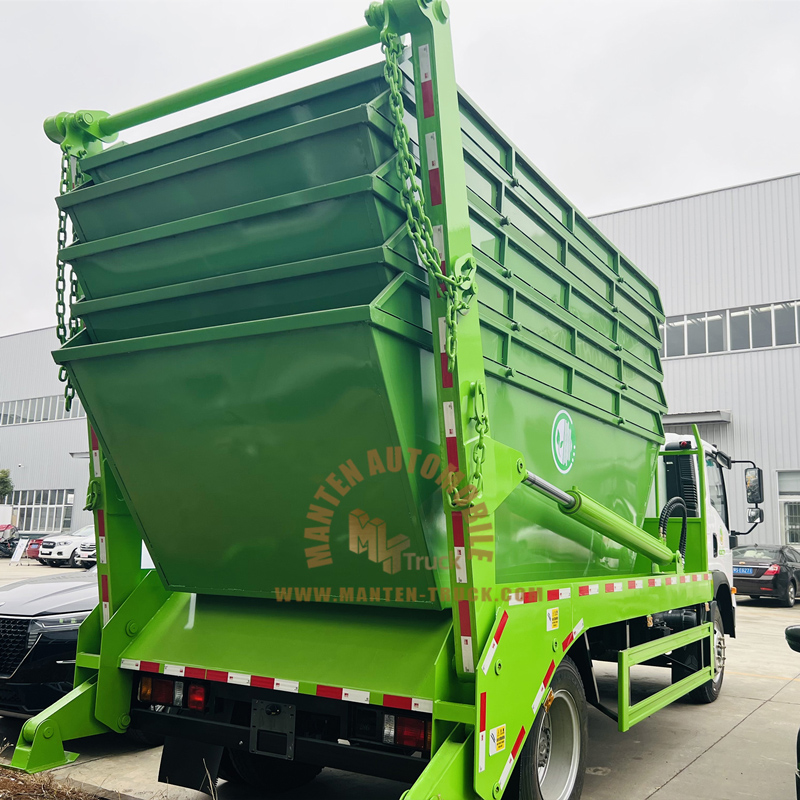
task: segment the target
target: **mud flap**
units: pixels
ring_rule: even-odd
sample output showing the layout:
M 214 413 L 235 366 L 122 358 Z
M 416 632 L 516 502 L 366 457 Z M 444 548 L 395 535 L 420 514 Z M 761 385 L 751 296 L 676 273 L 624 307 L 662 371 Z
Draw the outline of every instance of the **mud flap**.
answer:
M 224 747 L 173 737 L 166 737 L 161 759 L 158 780 L 169 785 L 183 787 L 200 791 L 213 796 L 216 788 L 220 764 Z

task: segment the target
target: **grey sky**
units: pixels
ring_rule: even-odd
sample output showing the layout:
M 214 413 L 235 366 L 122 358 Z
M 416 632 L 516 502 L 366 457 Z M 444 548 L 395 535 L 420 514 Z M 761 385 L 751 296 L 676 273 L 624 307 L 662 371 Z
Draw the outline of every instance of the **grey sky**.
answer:
M 585 213 L 593 214 L 799 171 L 800 113 L 800 2 L 789 0 L 550 0 L 450 0 L 458 82 L 513 140 Z M 62 110 L 95 109 L 118 111 L 361 25 L 367 0 L 325 0 L 194 3 L 173 2 L 0 0 L 0 70 L 5 118 L 0 129 L 3 152 L 0 204 L 0 335 L 54 324 L 55 193 L 57 189 L 59 152 L 41 133 L 42 118 Z M 274 94 L 310 80 L 294 76 L 122 134 L 127 141 Z M 310 72 L 319 77 L 379 59 L 377 48 Z

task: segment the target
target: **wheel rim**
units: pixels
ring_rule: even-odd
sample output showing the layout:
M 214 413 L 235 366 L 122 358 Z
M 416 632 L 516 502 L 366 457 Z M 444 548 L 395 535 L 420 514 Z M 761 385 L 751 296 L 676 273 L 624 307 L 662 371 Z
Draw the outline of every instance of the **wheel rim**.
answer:
M 543 800 L 567 800 L 575 784 L 580 758 L 581 736 L 579 717 L 577 707 L 571 694 L 563 690 L 556 691 L 549 709 L 544 715 L 537 739 L 536 750 L 538 783 Z
M 795 596 L 795 590 L 794 586 L 791 582 L 789 585 L 788 592 L 788 596 L 789 602 L 794 602 Z
M 713 680 L 714 684 L 718 685 L 722 680 L 726 656 L 726 649 L 724 633 L 715 621 L 714 628 L 714 648 L 716 671 Z

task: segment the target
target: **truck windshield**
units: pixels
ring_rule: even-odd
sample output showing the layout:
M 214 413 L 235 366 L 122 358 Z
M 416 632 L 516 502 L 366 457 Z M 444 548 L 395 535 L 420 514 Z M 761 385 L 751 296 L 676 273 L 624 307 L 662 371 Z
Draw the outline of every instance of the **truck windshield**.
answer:
M 709 499 L 712 506 L 719 514 L 726 528 L 730 528 L 728 520 L 727 504 L 725 487 L 721 469 L 714 460 L 710 458 L 706 458 L 706 472 L 709 491 Z
M 779 548 L 765 547 L 738 547 L 733 550 L 732 555 L 734 559 L 740 558 L 749 559 L 757 559 L 772 560 L 777 558 L 781 555 Z

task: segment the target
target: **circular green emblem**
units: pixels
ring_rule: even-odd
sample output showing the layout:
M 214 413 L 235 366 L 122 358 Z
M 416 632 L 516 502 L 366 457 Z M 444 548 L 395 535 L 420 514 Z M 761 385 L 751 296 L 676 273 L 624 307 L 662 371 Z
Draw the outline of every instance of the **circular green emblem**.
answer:
M 561 409 L 556 415 L 552 426 L 551 439 L 552 454 L 557 469 L 563 474 L 568 473 L 572 467 L 575 459 L 576 445 L 574 424 L 568 412 Z

